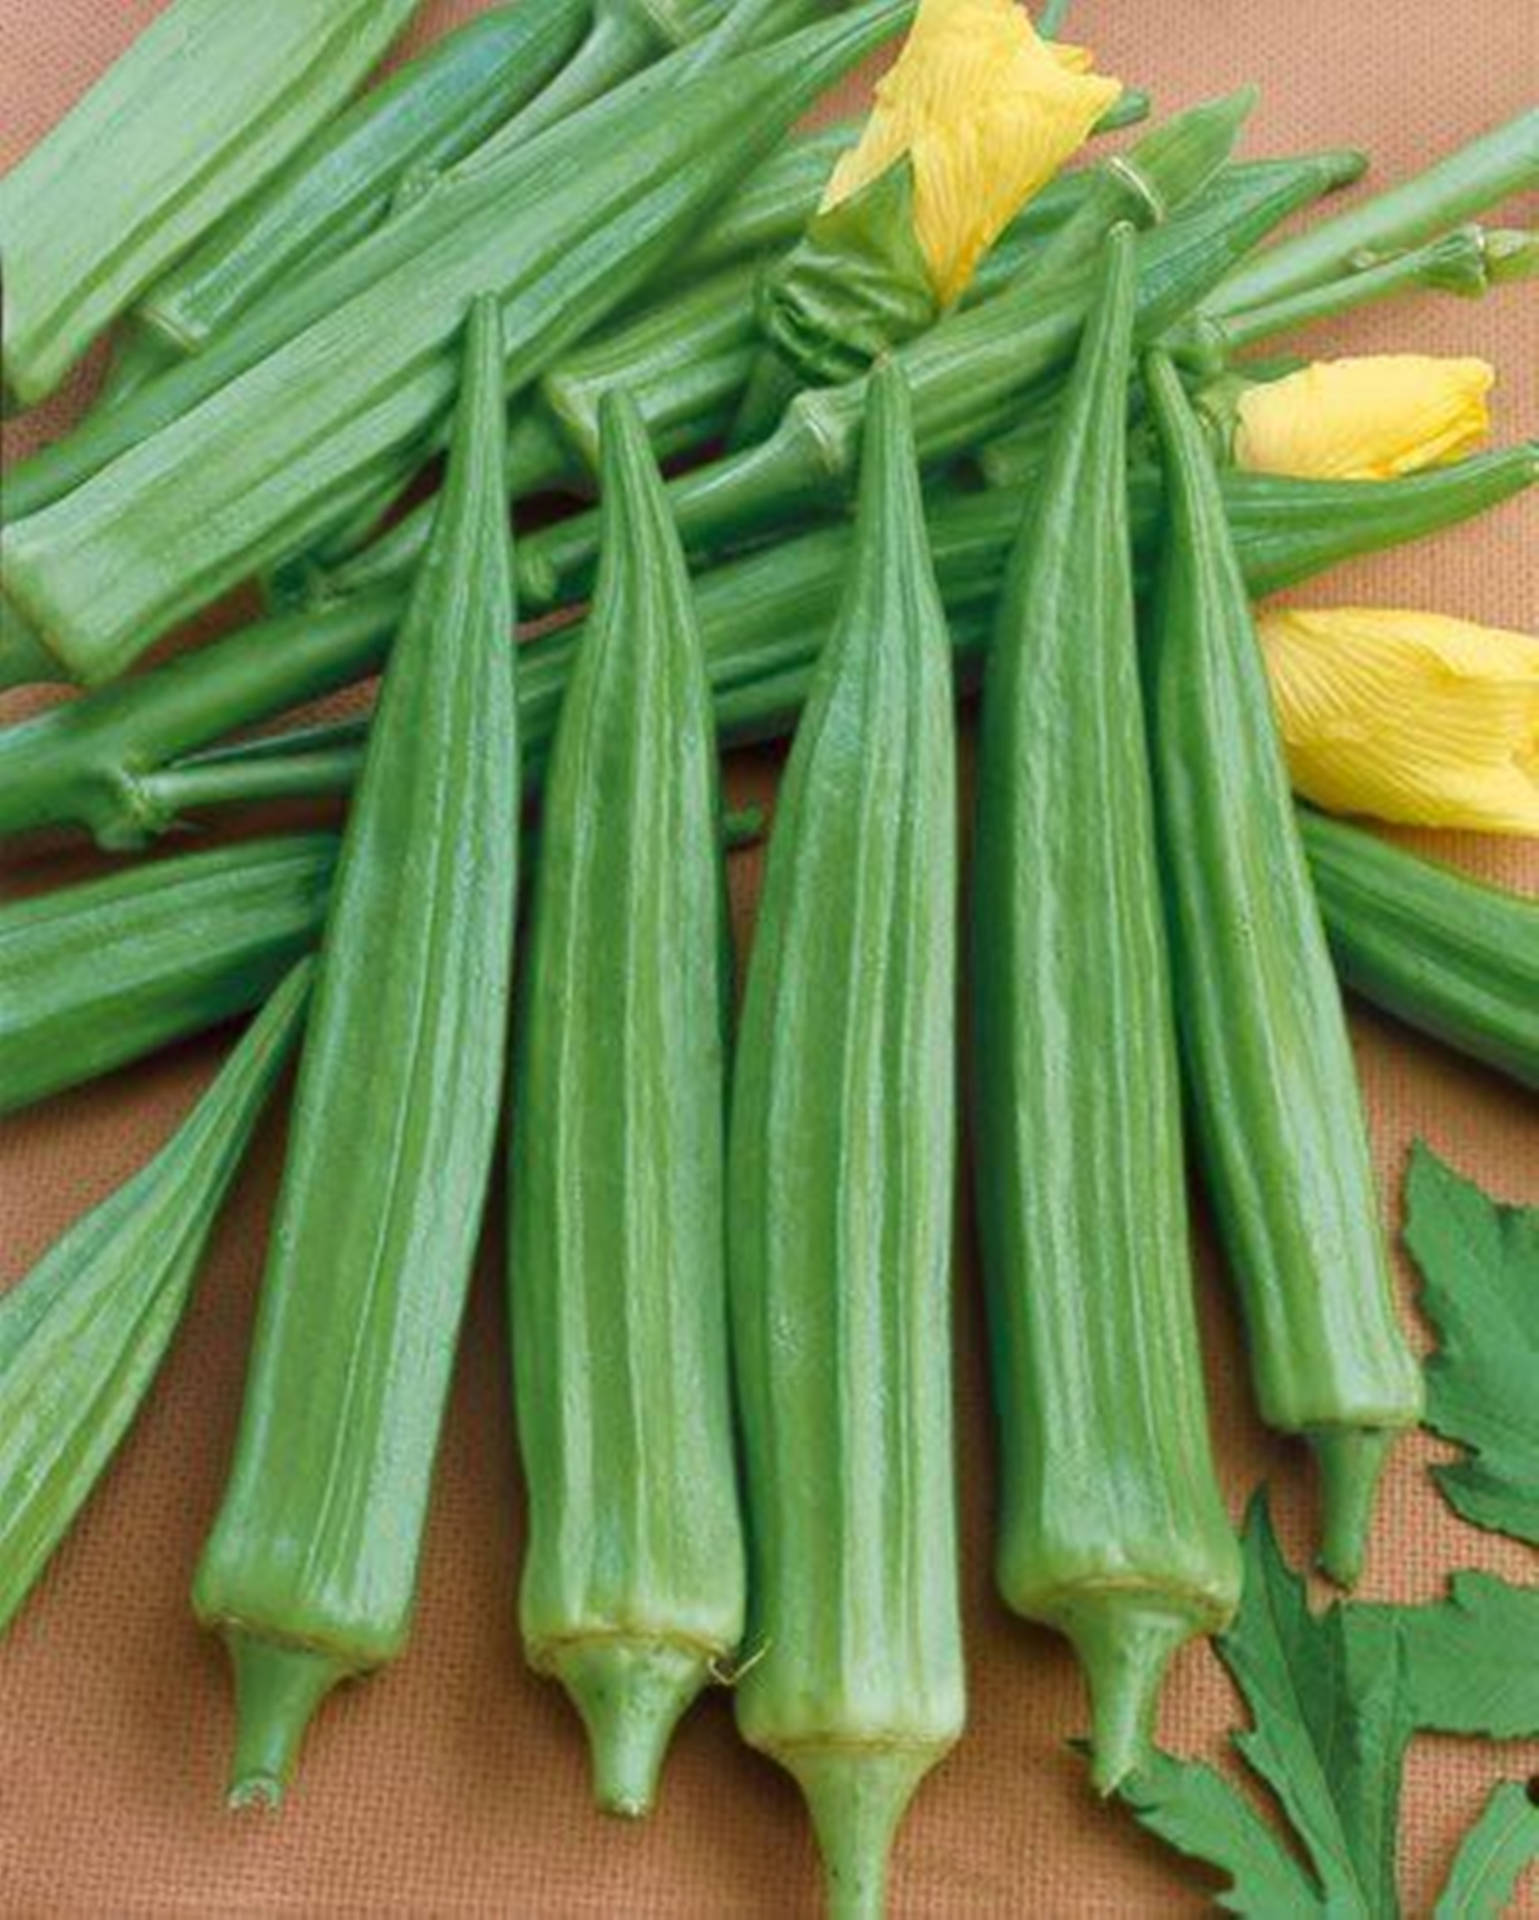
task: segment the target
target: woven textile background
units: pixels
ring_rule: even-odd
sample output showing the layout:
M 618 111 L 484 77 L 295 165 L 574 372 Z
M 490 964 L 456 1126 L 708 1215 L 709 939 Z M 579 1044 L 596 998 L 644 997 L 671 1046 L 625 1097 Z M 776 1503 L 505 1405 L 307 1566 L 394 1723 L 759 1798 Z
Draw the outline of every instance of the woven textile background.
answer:
M 309 1743 L 297 1792 L 278 1818 L 228 1816 L 220 1805 L 232 1710 L 222 1655 L 191 1622 L 186 1591 L 229 1456 L 282 1141 L 271 1120 L 227 1210 L 188 1320 L 142 1421 L 0 1652 L 0 1912 L 18 1913 L 472 1912 L 786 1915 L 816 1911 L 816 1860 L 799 1804 L 785 1776 L 739 1747 L 722 1697 L 693 1712 L 676 1743 L 657 1817 L 640 1830 L 601 1820 L 590 1808 L 579 1726 L 562 1695 L 524 1670 L 513 1625 L 521 1533 L 499 1282 L 503 1220 L 494 1204 L 445 1437 L 414 1640 L 399 1666 L 327 1707 Z M 972 1223 L 963 1199 L 957 1235 L 959 1370 L 971 1723 L 961 1748 L 925 1789 L 903 1832 L 893 1883 L 898 1911 L 914 1915 L 1197 1912 L 1206 1883 L 1090 1796 L 1066 1741 L 1085 1725 L 1080 1683 L 1062 1643 L 1005 1616 L 989 1585 L 991 1463 Z M 1255 78 L 1264 89 L 1247 141 L 1252 152 L 1360 142 L 1387 181 L 1533 101 L 1539 76 L 1539 14 L 1531 0 L 1079 0 L 1070 25 L 1107 71 L 1148 86 L 1165 109 Z M 67 1224 L 136 1168 L 173 1127 L 228 1045 L 214 1035 L 0 1125 L 0 1288 L 18 1278 Z M 1387 1217 L 1397 1221 L 1403 1155 L 1417 1135 L 1500 1196 L 1539 1203 L 1539 1104 L 1375 1016 L 1353 1015 Z M 1312 584 L 1311 602 L 1426 606 L 1512 626 L 1539 627 L 1539 504 L 1529 499 L 1463 531 Z M 0 0 L 0 169 L 11 164 L 157 12 L 161 0 Z M 1474 305 L 1434 296 L 1315 333 L 1316 352 L 1404 347 L 1488 355 L 1499 364 L 1498 437 L 1539 431 L 1539 327 L 1532 290 Z M 1462 1526 L 1442 1504 L 1425 1470 L 1445 1449 L 1414 1439 L 1391 1471 L 1365 1593 L 1425 1599 L 1457 1565 L 1539 1577 L 1534 1555 Z M 1200 1280 L 1215 1425 L 1233 1511 L 1268 1477 L 1289 1551 L 1303 1552 L 1312 1495 L 1302 1454 L 1262 1435 L 1249 1409 L 1236 1322 L 1206 1255 Z M 1496 1776 L 1539 1772 L 1539 1751 L 1427 1739 L 1413 1749 L 1406 1792 L 1401 1875 L 1411 1911 L 1427 1912 L 1456 1840 Z M 1198 1647 L 1182 1659 L 1166 1700 L 1161 1735 L 1174 1749 L 1217 1755 L 1237 1704 L 1215 1657 Z M 55 885 L 98 864 L 61 835 L 0 849 L 0 896 Z M 1506 883 L 1539 891 L 1539 847 L 1464 838 L 1439 849 Z M 733 762 L 735 798 L 772 793 L 778 758 L 769 751 Z M 758 854 L 732 861 L 739 941 L 751 932 Z M 88 381 L 63 405 L 6 431 L 7 460 L 58 426 Z M 426 0 L 412 45 L 476 10 L 476 0 Z M 37 704 L 25 693 L 0 697 L 0 722 Z

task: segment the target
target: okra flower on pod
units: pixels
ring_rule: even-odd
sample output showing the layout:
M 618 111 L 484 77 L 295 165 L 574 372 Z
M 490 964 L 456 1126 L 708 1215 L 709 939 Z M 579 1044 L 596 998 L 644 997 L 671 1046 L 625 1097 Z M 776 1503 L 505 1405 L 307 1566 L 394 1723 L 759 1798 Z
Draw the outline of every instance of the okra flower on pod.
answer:
M 1323 479 L 1389 479 L 1461 457 L 1484 444 L 1490 429 L 1488 398 L 1497 374 L 1486 360 L 1404 354 L 1357 357 L 1315 362 L 1279 379 L 1244 384 L 1233 402 L 1232 459 L 1244 470 Z
M 740 441 L 768 429 L 794 386 L 845 381 L 863 373 L 878 353 L 916 335 L 963 297 L 984 255 L 1025 205 L 1057 174 L 1123 92 L 1120 82 L 1092 73 L 1089 53 L 1042 40 L 1018 0 L 924 0 L 896 62 L 876 85 L 874 106 L 860 138 L 833 168 L 820 207 L 799 243 L 763 277 L 759 301 L 760 327 L 768 343 L 738 424 Z
M 1436 614 L 1403 610 L 1290 608 L 1264 611 L 1257 620 L 1294 791 L 1331 812 L 1417 825 L 1539 835 L 1539 639 Z

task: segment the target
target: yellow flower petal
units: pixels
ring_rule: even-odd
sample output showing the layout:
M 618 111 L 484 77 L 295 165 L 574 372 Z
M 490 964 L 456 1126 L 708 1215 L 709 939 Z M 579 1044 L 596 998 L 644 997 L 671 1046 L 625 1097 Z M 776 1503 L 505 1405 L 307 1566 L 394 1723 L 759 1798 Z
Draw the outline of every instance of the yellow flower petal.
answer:
M 1122 91 L 1119 82 L 1088 73 L 1089 53 L 1043 42 L 1017 0 L 923 0 L 899 59 L 876 86 L 875 105 L 858 144 L 841 158 L 832 175 L 822 205 L 835 206 L 884 172 L 905 153 L 911 155 L 915 178 L 916 229 L 937 298 L 948 305 L 965 290 L 982 256 L 1027 200 L 1055 175 Z
M 1236 464 L 1248 470 L 1324 479 L 1387 479 L 1461 456 L 1482 444 L 1490 429 L 1487 397 L 1495 381 L 1495 370 L 1484 360 L 1408 355 L 1385 355 L 1317 362 L 1287 377 L 1250 386 L 1239 402 L 1234 451 Z
M 1257 619 L 1293 783 L 1297 791 L 1327 810 L 1409 824 L 1539 835 L 1539 639 L 1428 613 L 1348 608 L 1322 611 L 1291 609 L 1265 611 Z

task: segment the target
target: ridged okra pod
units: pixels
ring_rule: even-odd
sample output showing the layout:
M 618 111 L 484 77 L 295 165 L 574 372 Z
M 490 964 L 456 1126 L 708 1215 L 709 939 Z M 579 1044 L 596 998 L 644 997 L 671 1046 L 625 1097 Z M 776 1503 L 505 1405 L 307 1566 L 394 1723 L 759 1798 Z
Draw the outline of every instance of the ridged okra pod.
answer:
M 6 399 L 28 406 L 46 397 L 118 314 L 215 221 L 265 180 L 354 91 L 415 11 L 417 0 L 290 0 L 278 9 L 254 7 L 246 0 L 173 0 L 75 107 L 0 182 L 0 250 L 5 258 L 4 323 L 0 362 Z
M 1093 1780 L 1104 1794 L 1139 1766 L 1148 1749 L 1167 1663 L 1189 1638 L 1227 1625 L 1239 1597 L 1241 1562 L 1216 1481 L 1194 1310 L 1175 1037 L 1138 672 L 1126 489 L 1126 394 L 1132 354 L 1132 233 L 1113 231 L 1104 288 L 1091 315 L 1039 487 L 1029 496 L 985 671 L 972 936 L 978 1187 L 1002 1467 L 995 1573 L 1009 1607 L 1068 1636 L 1088 1676 L 1093 1714 Z
M 1153 748 L 1176 989 L 1191 1110 L 1206 1182 L 1244 1310 L 1258 1407 L 1269 1426 L 1307 1438 L 1319 1464 L 1323 1503 L 1321 1565 L 1333 1578 L 1351 1585 L 1361 1568 L 1381 1468 L 1397 1436 L 1420 1418 L 1421 1373 L 1398 1325 L 1361 1102 L 1344 1014 L 1301 843 L 1261 655 L 1207 440 L 1170 361 L 1153 355 L 1145 374 L 1165 461 L 1166 527 L 1157 602 L 1149 636 Z
M 262 1002 L 295 963 L 313 947 L 322 925 L 336 856 L 334 835 L 312 834 L 277 837 L 134 866 L 109 876 L 10 904 L 0 910 L 0 1114 L 9 1113 L 238 1015 Z
M 198 1618 L 224 1638 L 234 1669 L 239 1727 L 231 1800 L 276 1802 L 290 1777 L 308 1719 L 332 1686 L 397 1656 L 407 1639 L 428 1491 L 492 1156 L 500 1103 L 518 852 L 518 782 L 511 587 L 500 483 L 504 423 L 496 303 L 485 297 L 473 306 L 440 525 L 391 654 L 333 888 L 231 1478 L 195 1579 Z
M 954 1508 L 949 1275 L 953 1204 L 956 851 L 954 727 L 946 629 L 926 547 L 908 406 L 900 372 L 888 363 L 871 380 L 856 547 L 845 592 L 781 786 L 743 1012 L 732 1107 L 729 1189 L 730 1287 L 750 1545 L 750 1624 L 735 1702 L 741 1733 L 797 1779 L 817 1829 L 836 1915 L 880 1913 L 891 1838 L 919 1782 L 961 1734 L 964 1712 Z
M 724 1188 L 728 939 L 715 738 L 703 653 L 687 575 L 640 416 L 627 398 L 611 396 L 602 412 L 605 555 L 593 610 L 571 667 L 546 783 L 515 1059 L 510 1290 L 516 1409 L 530 1520 L 519 1615 L 530 1665 L 561 1680 L 588 1727 L 599 1805 L 627 1816 L 647 1812 L 672 1728 L 697 1693 L 732 1661 L 743 1630 L 745 1572 L 729 1402 Z
M 356 510 L 359 478 L 377 485 L 379 460 L 427 445 L 454 392 L 454 335 L 468 300 L 487 290 L 500 300 L 505 387 L 516 394 L 643 283 L 686 229 L 775 143 L 802 107 L 905 21 L 907 0 L 874 0 L 868 6 L 696 75 L 658 68 L 635 79 L 614 102 L 574 115 L 524 150 L 482 167 L 463 166 L 411 210 L 301 285 L 298 297 L 322 314 L 292 337 L 277 299 L 208 359 L 233 377 L 50 505 L 12 520 L 0 536 L 0 584 L 8 614 L 73 677 L 90 684 L 115 677 L 160 632 L 251 572 L 288 556 Z M 103 418 L 109 435 L 130 431 L 142 404 L 152 411 L 211 377 L 196 361 L 153 383 Z M 658 111 L 657 87 L 670 79 L 667 113 Z
M 305 960 L 282 981 L 210 1086 L 165 1146 L 138 1173 L 69 1229 L 22 1281 L 0 1296 L 0 1633 L 7 1626 L 96 1484 L 138 1411 L 177 1329 L 211 1230 L 261 1114 L 302 1027 L 314 963 Z
M 427 180 L 468 153 L 546 85 L 582 41 L 593 11 L 589 0 L 520 0 L 484 12 L 438 41 L 315 133 L 256 193 L 245 198 L 154 284 L 138 303 L 137 314 L 150 331 L 174 352 L 198 351 L 266 294 L 298 271 L 310 273 L 380 224 L 416 180 Z
M 1388 1013 L 1530 1088 L 1539 1089 L 1539 900 L 1492 886 L 1434 860 L 1425 859 L 1344 821 L 1300 808 L 1300 829 L 1333 958 L 1343 984 Z

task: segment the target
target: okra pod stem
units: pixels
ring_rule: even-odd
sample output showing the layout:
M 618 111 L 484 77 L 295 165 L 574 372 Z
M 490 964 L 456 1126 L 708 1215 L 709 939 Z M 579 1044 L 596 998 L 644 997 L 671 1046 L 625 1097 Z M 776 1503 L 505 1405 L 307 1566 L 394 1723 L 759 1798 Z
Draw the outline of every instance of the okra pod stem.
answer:
M 1469 298 L 1478 297 L 1503 281 L 1539 270 L 1539 253 L 1529 235 L 1469 225 L 1401 254 L 1374 261 L 1342 276 L 1222 317 L 1200 312 L 1165 345 L 1184 359 L 1194 355 L 1201 362 L 1219 362 L 1270 337 L 1418 289 L 1443 291 Z
M 231 1478 L 194 1581 L 197 1617 L 225 1639 L 235 1677 L 239 1721 L 231 1802 L 277 1802 L 291 1777 L 308 1720 L 332 1686 L 394 1658 L 407 1639 L 429 1485 L 491 1162 L 500 1105 L 517 877 L 519 787 L 510 569 L 501 505 L 504 418 L 498 302 L 490 295 L 474 302 L 463 353 L 464 375 L 439 526 L 391 652 L 333 888 Z
M 515 1071 L 509 1285 L 518 1424 L 530 1520 L 519 1612 L 530 1665 L 561 1680 L 589 1731 L 597 1800 L 605 1810 L 636 1817 L 650 1809 L 666 1744 L 690 1701 L 731 1663 L 742 1635 L 746 1580 L 729 1402 L 724 1193 L 728 941 L 714 720 L 689 581 L 639 414 L 624 396 L 611 395 L 601 408 L 605 554 L 593 610 L 572 660 L 545 783 Z
M 1271 247 L 1228 278 L 1209 305 L 1218 315 L 1229 315 L 1291 295 L 1350 272 L 1363 255 L 1382 254 L 1413 246 L 1539 182 L 1539 108 L 1532 108 L 1456 150 L 1417 175 Z
M 414 13 L 417 0 L 293 0 L 275 14 L 241 0 L 173 0 L 80 102 L 0 182 L 0 246 L 5 258 L 5 324 L 0 366 L 7 401 L 29 406 L 51 393 L 101 332 L 189 245 L 268 177 L 349 97 Z
M 816 1827 L 836 1916 L 879 1916 L 892 1836 L 916 1787 L 962 1732 L 964 1709 L 953 1485 L 949 1281 L 954 1152 L 954 1014 L 957 869 L 953 719 L 946 629 L 926 550 L 911 425 L 900 371 L 886 362 L 871 379 L 856 560 L 781 787 L 747 988 L 733 1093 L 729 1188 L 730 1284 L 750 1541 L 750 1632 L 735 1695 L 739 1730 L 798 1780 Z
M 6 1628 L 100 1477 L 139 1409 L 176 1332 L 210 1233 L 266 1103 L 302 1029 L 314 962 L 303 961 L 284 978 L 203 1096 L 164 1147 L 134 1177 L 74 1224 L 23 1280 L 0 1296 L 0 1634 Z
M 242 373 L 222 394 L 139 444 L 51 507 L 11 523 L 0 538 L 0 589 L 72 676 L 91 684 L 115 677 L 160 631 L 251 571 L 291 554 L 334 510 L 335 490 L 355 482 L 383 455 L 423 444 L 453 391 L 451 339 L 466 298 L 487 287 L 502 301 L 505 384 L 512 393 L 536 379 L 567 343 L 637 288 L 692 221 L 780 137 L 799 109 L 906 19 L 908 0 L 874 0 L 871 5 L 670 87 L 666 115 L 654 97 L 666 63 L 633 81 L 600 116 L 604 139 L 596 141 L 592 108 L 571 117 L 519 155 L 457 175 L 310 284 L 360 282 L 360 292 Z M 132 402 L 104 417 L 109 429 L 136 410 Z M 178 378 L 173 373 L 144 390 L 148 402 Z
M 445 168 L 472 150 L 550 81 L 577 47 L 590 21 L 590 0 L 518 0 L 480 15 L 438 41 L 316 133 L 257 193 L 246 198 L 146 292 L 137 309 L 150 334 L 175 353 L 196 352 L 272 289 L 299 270 L 310 273 L 367 234 L 385 218 L 404 179 L 412 170 Z
M 978 1184 L 1002 1469 L 995 1572 L 1008 1606 L 1067 1635 L 1088 1675 L 1093 1718 L 1092 1778 L 1108 1794 L 1145 1760 L 1167 1663 L 1190 1637 L 1225 1627 L 1240 1597 L 1241 1559 L 1215 1477 L 1193 1297 L 1175 1038 L 1140 690 L 1126 488 L 1126 420 L 1133 323 L 1132 232 L 1119 227 L 1108 241 L 1107 279 L 1084 336 L 1040 484 L 1028 497 L 984 677 L 973 936 Z
M 67 821 L 88 827 L 109 845 L 122 846 L 175 821 L 188 806 L 335 791 L 352 784 L 361 756 L 359 723 L 225 750 L 212 765 L 186 759 L 231 728 L 252 723 L 370 671 L 384 656 L 399 616 L 401 596 L 379 591 L 356 605 L 344 604 L 242 630 L 153 671 L 0 731 L 0 832 Z M 1252 598 L 1297 583 L 1347 559 L 1430 534 L 1504 502 L 1539 480 L 1539 444 L 1527 443 L 1387 482 L 1326 482 L 1225 470 L 1220 477 L 1226 512 Z M 792 724 L 849 560 L 851 533 L 842 523 L 806 534 L 701 575 L 697 598 L 723 738 L 731 741 L 774 735 Z M 963 671 L 980 660 L 1018 516 L 1013 491 L 995 488 L 973 496 L 937 491 L 928 508 L 932 550 Z M 567 629 L 540 636 L 521 651 L 520 708 L 526 771 L 534 776 L 550 737 L 575 634 Z M 1146 583 L 1162 514 L 1159 473 L 1135 466 L 1130 477 L 1135 556 Z M 1036 485 L 1035 468 L 1017 484 Z
M 0 1115 L 16 1110 L 221 1023 L 261 1003 L 316 942 L 325 913 L 336 855 L 335 836 L 312 834 L 260 840 L 152 863 L 0 907 Z
M 1347 987 L 1390 1014 L 1532 1089 L 1539 1089 L 1539 900 L 1491 886 L 1438 862 L 1422 858 L 1367 831 L 1300 807 L 1300 830 L 1338 975 Z
M 1381 1470 L 1396 1437 L 1420 1418 L 1421 1374 L 1397 1321 L 1361 1102 L 1343 1010 L 1291 803 L 1271 696 L 1206 437 L 1170 360 L 1152 355 L 1145 378 L 1161 440 L 1166 480 L 1166 525 L 1158 599 L 1150 635 L 1153 751 L 1182 1040 L 1194 1127 L 1208 1186 L 1247 1321 L 1255 1393 L 1267 1424 L 1308 1439 L 1322 1479 L 1322 1567 L 1348 1586 L 1360 1571 Z

